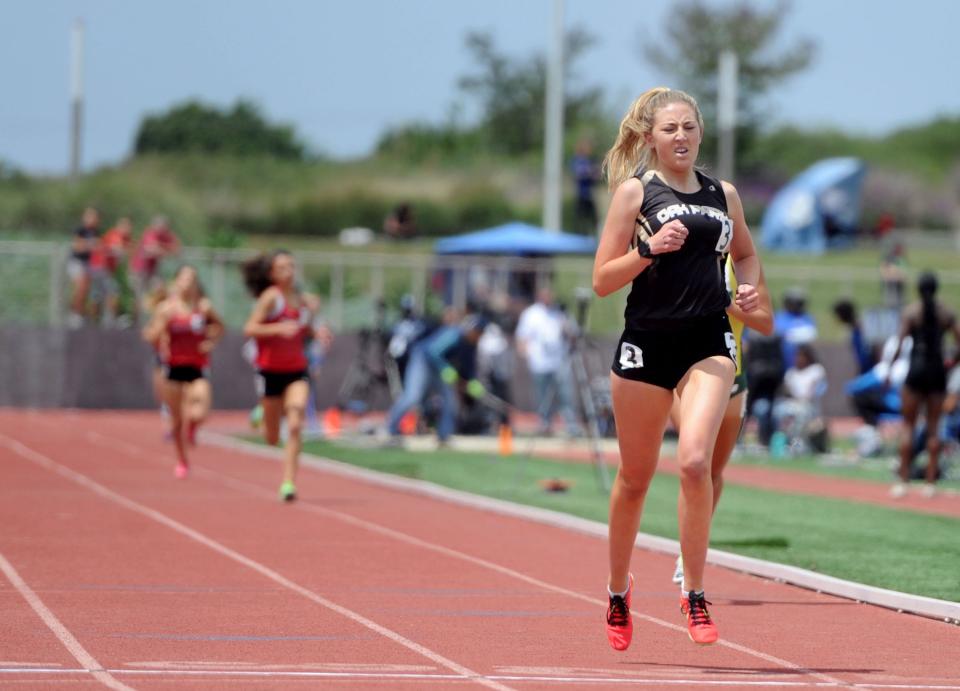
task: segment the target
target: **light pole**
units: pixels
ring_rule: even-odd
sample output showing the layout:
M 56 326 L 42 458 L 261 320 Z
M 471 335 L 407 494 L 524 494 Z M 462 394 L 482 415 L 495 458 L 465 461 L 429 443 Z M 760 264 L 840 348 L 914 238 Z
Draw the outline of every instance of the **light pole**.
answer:
M 70 175 L 74 180 L 79 174 L 81 163 L 82 118 L 83 114 L 83 63 L 84 41 L 84 26 L 82 20 L 76 19 L 73 25 L 71 33 L 72 38 L 71 65 L 71 88 L 70 92 L 71 106 L 70 153 Z
M 559 232 L 562 224 L 562 167 L 564 87 L 564 0 L 553 0 L 553 22 L 548 60 L 545 107 L 545 135 L 544 158 L 542 226 L 550 231 Z

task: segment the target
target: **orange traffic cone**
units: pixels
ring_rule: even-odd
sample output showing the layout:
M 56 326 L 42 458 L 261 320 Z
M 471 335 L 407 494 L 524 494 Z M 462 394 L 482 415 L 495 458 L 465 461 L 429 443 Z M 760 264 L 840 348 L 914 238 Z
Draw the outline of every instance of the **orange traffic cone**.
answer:
M 412 435 L 416 433 L 418 420 L 416 412 L 410 411 L 401 418 L 399 425 L 400 432 L 404 435 Z
M 506 424 L 501 424 L 499 428 L 498 443 L 499 441 L 499 454 L 503 456 L 512 455 L 513 451 L 512 444 L 512 430 L 510 426 Z
M 342 430 L 342 415 L 339 407 L 330 407 L 324 412 L 323 421 L 324 433 L 327 438 L 335 438 L 339 437 Z

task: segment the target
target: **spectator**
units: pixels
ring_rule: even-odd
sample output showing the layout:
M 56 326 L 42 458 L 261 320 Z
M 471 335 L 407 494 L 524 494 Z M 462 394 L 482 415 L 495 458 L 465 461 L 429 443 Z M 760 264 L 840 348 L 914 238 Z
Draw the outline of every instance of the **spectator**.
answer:
M 72 236 L 71 255 L 67 265 L 67 270 L 72 286 L 72 293 L 67 324 L 71 328 L 77 328 L 83 325 L 87 314 L 87 300 L 89 295 L 91 283 L 91 272 L 90 265 L 91 257 L 98 241 L 100 218 L 98 210 L 92 207 L 88 207 L 83 212 L 81 225 L 74 229 Z
M 827 381 L 825 368 L 818 362 L 815 352 L 810 344 L 801 344 L 796 350 L 794 363 L 786 372 L 784 378 L 785 397 L 779 400 L 774 407 L 774 415 L 779 430 L 786 434 L 787 440 L 794 444 L 806 445 L 812 424 L 821 418 L 820 401 L 826 390 Z
M 390 331 L 387 352 L 396 363 L 400 379 L 403 379 L 411 351 L 414 345 L 433 331 L 437 325 L 418 312 L 414 296 L 410 294 L 404 294 L 400 300 L 401 318 Z
M 487 383 L 490 391 L 493 395 L 508 403 L 512 403 L 511 381 L 514 374 L 514 360 L 508 336 L 501 324 L 491 320 L 478 341 L 478 370 L 481 380 Z M 498 423 L 500 427 L 511 425 L 509 413 L 505 410 L 500 410 L 497 414 Z
M 919 278 L 917 284 L 920 301 L 907 306 L 903 313 L 898 336 L 901 344 L 908 336 L 913 340 L 909 368 L 901 393 L 901 403 L 904 426 L 899 448 L 900 454 L 899 481 L 891 488 L 891 495 L 896 498 L 904 496 L 910 479 L 910 470 L 913 454 L 912 450 L 919 416 L 922 408 L 926 416 L 926 447 L 928 454 L 925 484 L 922 491 L 924 496 L 931 497 L 935 493 L 941 444 L 938 432 L 946 391 L 946 370 L 943 346 L 944 335 L 951 331 L 956 344 L 960 344 L 960 327 L 953 312 L 936 299 L 938 284 L 935 274 L 926 271 Z M 899 352 L 899 344 L 893 360 Z
M 409 239 L 416 235 L 417 227 L 412 205 L 406 201 L 397 205 L 386 218 L 384 222 L 384 231 L 388 237 L 396 239 Z
M 558 412 L 564 417 L 566 433 L 572 437 L 581 433 L 574 406 L 568 343 L 571 335 L 571 326 L 567 316 L 555 303 L 551 288 L 541 288 L 538 292 L 536 301 L 521 313 L 515 335 L 518 353 L 526 359 L 527 366 L 533 380 L 536 405 L 540 420 L 538 434 L 551 435 L 554 414 Z
M 602 179 L 600 167 L 592 155 L 592 144 L 589 140 L 584 138 L 577 143 L 574 156 L 572 160 L 572 170 L 576 191 L 575 222 L 575 231 L 591 235 L 596 234 L 598 223 L 598 217 L 592 188 Z
M 905 379 L 909 366 L 909 357 L 912 346 L 912 340 L 909 336 L 901 342 L 896 336 L 891 336 L 882 346 L 879 360 L 870 370 L 847 383 L 846 391 L 851 397 L 852 404 L 867 426 L 874 427 L 885 417 L 898 417 L 901 404 L 898 391 Z M 875 437 L 875 431 L 871 433 L 866 429 L 862 434 Z M 898 342 L 900 347 L 897 354 Z M 893 359 L 896 353 L 897 359 Z
M 792 287 L 786 291 L 783 301 L 783 309 L 775 314 L 774 321 L 774 333 L 781 338 L 783 357 L 783 362 L 788 366 L 795 361 L 796 350 L 800 344 L 815 342 L 817 335 L 817 327 L 814 319 L 807 311 L 807 301 L 805 291 L 799 287 Z
M 850 330 L 850 343 L 858 369 L 859 374 L 865 374 L 875 365 L 872 352 L 864 337 L 862 326 L 859 320 L 856 307 L 850 299 L 842 299 L 834 303 L 833 312 L 837 319 Z
M 903 307 L 906 281 L 906 260 L 905 247 L 902 241 L 897 240 L 891 243 L 882 258 L 880 268 L 884 305 L 889 308 L 899 310 Z
M 446 445 L 454 431 L 457 406 L 454 385 L 462 387 L 463 391 L 473 398 L 480 399 L 486 391 L 476 377 L 477 344 L 486 326 L 486 320 L 478 315 L 469 315 L 459 324 L 442 326 L 413 347 L 405 373 L 403 391 L 389 411 L 387 425 L 391 438 L 390 445 L 397 446 L 401 444 L 400 422 L 404 415 L 416 406 L 422 406 L 431 392 L 438 392 L 442 400 L 437 427 L 437 434 L 441 446 Z
M 768 335 L 752 334 L 749 340 L 744 341 L 747 355 L 745 364 L 748 386 L 748 401 L 747 406 L 748 414 L 757 420 L 757 428 L 758 442 L 764 446 L 769 446 L 772 436 L 775 431 L 773 412 L 774 403 L 783 380 L 785 369 L 783 354 L 782 338 L 774 334 Z
M 120 268 L 132 244 L 132 225 L 129 218 L 123 217 L 118 220 L 116 225 L 105 232 L 91 257 L 92 294 L 96 303 L 102 305 L 100 313 L 101 321 L 104 325 L 111 326 L 117 324 L 119 310 L 120 286 L 118 276 Z
M 179 254 L 181 248 L 179 239 L 170 228 L 167 219 L 163 216 L 156 216 L 144 231 L 136 248 L 131 265 L 137 309 L 139 310 L 144 297 L 153 290 L 155 283 L 161 280 L 160 267 L 162 259 Z

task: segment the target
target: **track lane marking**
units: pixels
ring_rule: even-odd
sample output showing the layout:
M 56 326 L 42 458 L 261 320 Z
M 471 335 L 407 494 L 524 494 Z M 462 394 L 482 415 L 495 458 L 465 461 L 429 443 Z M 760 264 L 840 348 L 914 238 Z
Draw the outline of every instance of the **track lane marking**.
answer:
M 82 645 L 48 607 L 42 601 L 23 579 L 4 555 L 0 552 L 0 569 L 13 586 L 61 643 L 83 668 L 81 671 L 92 675 L 98 682 L 116 691 L 133 691 L 133 689 L 113 677 Z M 22 672 L 36 672 L 37 668 L 25 667 L 18 670 Z
M 293 508 L 324 515 L 387 537 L 491 570 L 541 589 L 577 599 L 598 607 L 606 607 L 608 602 L 540 580 L 496 563 L 383 526 L 333 509 L 297 502 Z M 793 671 L 798 674 L 819 679 L 833 686 L 850 687 L 854 685 L 829 675 L 722 638 L 716 644 Z M 223 484 L 245 492 L 276 501 L 273 493 L 253 483 L 238 479 L 220 472 L 198 466 L 193 469 L 195 473 L 217 478 Z M 143 448 L 114 437 L 91 431 L 86 433 L 89 440 L 107 446 L 115 445 L 129 455 L 141 459 L 146 455 Z M 646 621 L 685 635 L 687 631 L 685 627 L 646 614 L 631 612 L 634 618 Z M 266 456 L 258 453 L 248 453 L 249 456 Z M 246 451 L 245 447 L 238 445 L 237 450 Z
M 117 504 L 159 523 L 260 574 L 272 581 L 356 623 L 361 625 L 457 674 L 463 679 L 500 691 L 515 691 L 509 687 L 492 680 L 401 635 L 288 579 L 276 571 L 157 511 L 124 496 L 4 434 L 0 433 L 0 443 L 21 457 L 49 471 L 59 475 Z M 127 687 L 120 685 L 117 690 L 132 691 Z M 81 664 L 88 667 L 88 663 L 77 658 Z M 88 660 L 96 662 L 87 654 Z
M 429 682 L 464 681 L 463 677 L 457 674 L 384 672 L 283 670 L 152 669 L 147 668 L 105 669 L 111 674 L 160 678 L 166 677 L 257 678 L 269 680 L 297 679 L 365 680 L 382 681 L 391 680 Z M 842 685 L 828 682 L 815 682 L 749 679 L 745 680 L 647 677 L 636 676 L 624 677 L 597 675 L 567 676 L 540 674 L 489 674 L 482 678 L 494 681 L 536 682 L 560 685 L 575 684 L 597 684 L 623 686 L 658 686 L 790 688 L 837 688 Z M 960 691 L 960 686 L 952 684 L 868 683 L 850 684 L 855 689 L 876 689 L 938 691 Z M 31 673 L 65 676 L 88 673 L 87 669 L 42 668 L 38 669 L 0 668 L 0 675 L 21 676 Z

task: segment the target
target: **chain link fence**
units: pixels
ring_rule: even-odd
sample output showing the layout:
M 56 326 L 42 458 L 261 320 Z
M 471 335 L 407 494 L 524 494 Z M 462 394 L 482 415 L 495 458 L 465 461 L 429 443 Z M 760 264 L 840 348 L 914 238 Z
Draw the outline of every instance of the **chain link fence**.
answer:
M 620 331 L 627 290 L 601 300 L 594 298 L 591 289 L 592 256 L 543 258 L 452 256 L 406 253 L 390 254 L 361 251 L 295 251 L 301 286 L 322 298 L 324 316 L 334 329 L 345 331 L 382 325 L 374 321 L 396 317 L 402 295 L 412 295 L 420 308 L 438 316 L 448 304 L 463 309 L 471 301 L 515 317 L 530 302 L 539 286 L 550 282 L 561 304 L 585 309 L 588 330 L 597 335 L 613 335 Z M 896 325 L 896 309 L 886 305 L 878 267 L 828 265 L 812 257 L 767 262 L 766 273 L 776 308 L 786 289 L 797 286 L 807 291 L 809 309 L 817 319 L 823 340 L 843 340 L 844 330 L 830 315 L 831 305 L 840 298 L 850 298 L 860 309 L 873 340 L 886 336 Z M 59 326 L 66 322 L 71 286 L 65 270 L 70 249 L 67 243 L 0 239 L 0 324 L 18 323 Z M 184 262 L 196 267 L 208 294 L 230 327 L 241 328 L 253 302 L 242 283 L 241 264 L 255 254 L 250 250 L 189 247 L 178 258 L 164 262 L 161 273 L 168 278 Z M 937 272 L 941 283 L 940 298 L 960 312 L 960 270 L 942 270 Z M 132 291 L 120 280 L 125 309 L 132 312 Z M 919 267 L 914 267 L 907 279 L 905 298 L 913 299 L 913 280 Z

